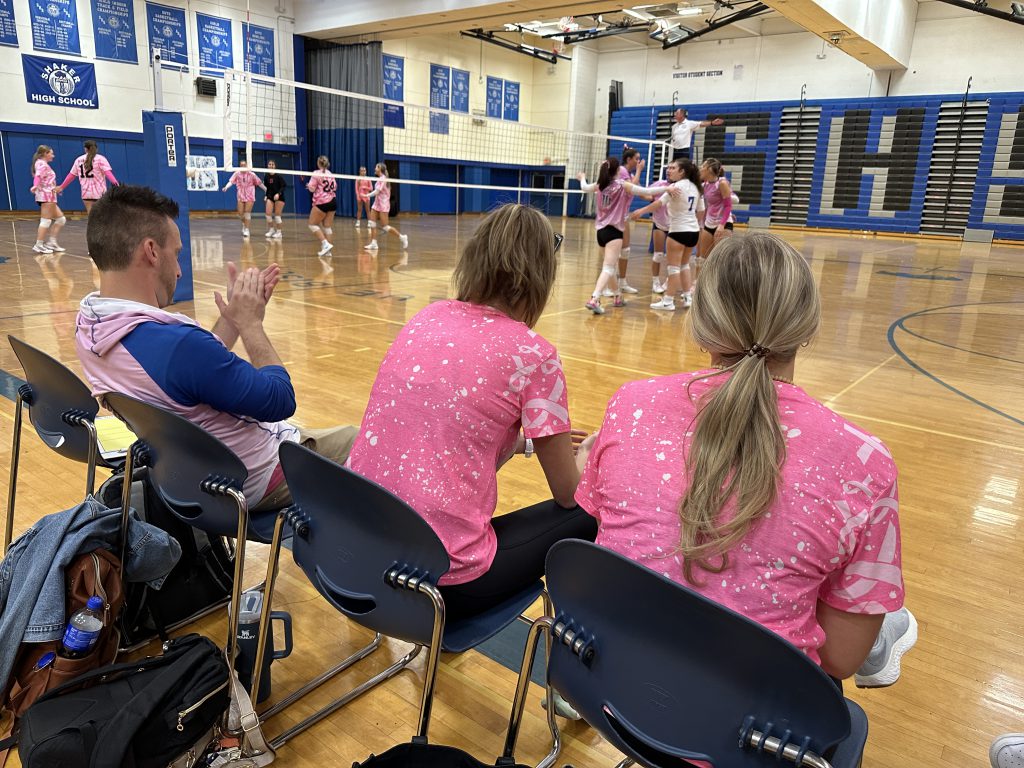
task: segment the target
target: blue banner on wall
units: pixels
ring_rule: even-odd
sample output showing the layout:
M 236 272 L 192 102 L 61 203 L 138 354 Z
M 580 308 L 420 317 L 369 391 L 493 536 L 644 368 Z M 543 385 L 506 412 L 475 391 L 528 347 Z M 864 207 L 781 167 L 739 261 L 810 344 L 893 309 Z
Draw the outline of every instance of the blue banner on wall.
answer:
M 382 58 L 383 62 L 383 97 L 388 100 L 399 101 L 404 101 L 404 61 L 402 57 L 384 54 Z M 396 105 L 388 105 L 384 106 L 384 127 L 404 128 L 404 108 Z
M 76 61 L 65 61 L 48 57 L 31 56 L 22 54 L 22 59 L 27 101 L 32 104 L 37 104 L 88 109 L 98 109 L 99 103 L 94 65 Z
M 31 0 L 29 4 L 31 17 L 33 44 L 34 50 L 81 55 L 76 0 Z
M 518 82 L 510 81 L 504 81 L 504 96 L 502 116 L 504 120 L 518 121 L 519 117 L 520 85 Z
M 0 45 L 18 46 L 18 42 L 13 3 L 13 0 L 0 0 Z
M 96 59 L 138 64 L 133 3 L 129 0 L 92 0 L 92 14 L 95 39 Z
M 430 107 L 448 110 L 450 109 L 450 85 L 451 69 L 447 66 L 430 64 Z M 430 133 L 448 134 L 449 130 L 449 118 L 447 114 L 430 112 Z
M 255 74 L 276 77 L 275 47 L 274 30 L 260 26 L 243 22 L 242 27 L 245 70 Z
M 196 13 L 196 21 L 198 30 L 199 50 L 199 66 L 214 68 L 204 74 L 222 77 L 223 73 L 217 70 L 233 67 L 233 45 L 231 33 L 231 20 L 223 18 Z
M 469 97 L 470 85 L 469 72 L 460 69 L 452 68 L 451 109 L 458 112 L 469 113 Z
M 147 3 L 147 25 L 150 48 L 160 48 L 163 65 L 174 64 L 188 66 L 186 15 L 183 9 L 169 7 L 154 3 Z
M 501 119 L 502 115 L 503 93 L 503 80 L 499 78 L 488 76 L 486 80 L 486 112 L 488 117 Z

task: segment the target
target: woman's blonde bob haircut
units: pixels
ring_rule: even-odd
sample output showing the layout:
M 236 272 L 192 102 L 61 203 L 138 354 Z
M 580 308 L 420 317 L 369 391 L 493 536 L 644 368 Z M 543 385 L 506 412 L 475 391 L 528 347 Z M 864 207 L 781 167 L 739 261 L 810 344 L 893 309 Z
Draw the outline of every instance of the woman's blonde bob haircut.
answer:
M 484 220 L 462 252 L 452 276 L 456 297 L 459 301 L 492 306 L 508 313 L 532 328 L 544 310 L 553 286 L 557 268 L 552 227 L 546 217 L 536 209 L 518 204 L 506 204 L 492 211 Z

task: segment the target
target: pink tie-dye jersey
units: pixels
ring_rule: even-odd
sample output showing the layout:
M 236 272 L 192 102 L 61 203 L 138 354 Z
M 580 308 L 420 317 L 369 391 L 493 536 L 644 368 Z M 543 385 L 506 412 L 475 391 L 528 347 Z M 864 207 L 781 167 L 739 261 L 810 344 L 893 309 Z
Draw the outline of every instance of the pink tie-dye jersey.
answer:
M 35 161 L 34 168 L 33 185 L 35 188 L 35 198 L 36 202 L 45 203 L 55 203 L 57 200 L 56 185 L 56 174 L 45 160 L 40 159 Z
M 320 205 L 328 203 L 335 199 L 336 195 L 337 185 L 336 181 L 329 171 L 317 169 L 311 176 L 310 180 L 307 184 L 307 188 L 312 194 L 312 203 L 315 205 Z
M 440 579 L 440 584 L 460 584 L 476 579 L 490 568 L 496 549 L 496 538 L 490 523 L 497 501 L 497 467 L 514 447 L 520 428 L 526 437 L 539 438 L 570 431 L 566 387 L 561 363 L 554 347 L 523 324 L 490 307 L 452 300 L 432 303 L 415 315 L 399 333 L 380 366 L 348 465 L 354 471 L 390 490 L 417 511 L 439 536 L 451 558 L 451 570 Z
M 240 202 L 255 202 L 255 188 L 261 184 L 259 179 L 256 174 L 251 171 L 236 171 L 232 175 L 228 182 L 228 185 L 235 185 L 237 192 L 237 200 Z
M 732 204 L 731 195 L 727 197 L 722 196 L 719 181 L 703 182 L 703 195 L 706 203 L 705 226 L 714 228 L 724 223 L 734 221 L 732 214 Z
M 627 191 L 620 178 L 616 178 L 603 190 L 596 185 L 589 185 L 596 196 L 596 216 L 595 225 L 596 229 L 601 229 L 607 226 L 611 226 L 621 231 L 625 230 L 625 223 L 633 195 Z
M 775 504 L 729 554 L 728 568 L 717 574 L 694 568 L 699 585 L 686 583 L 678 548 L 681 524 L 677 511 L 685 487 L 684 453 L 689 447 L 698 398 L 722 379 L 694 381 L 687 395 L 687 385 L 705 370 L 626 383 L 611 400 L 577 490 L 576 501 L 600 521 L 597 543 L 620 553 L 756 621 L 805 651 L 817 663 L 825 635 L 815 616 L 819 600 L 842 612 L 880 615 L 901 608 L 904 599 L 898 512 L 897 471 L 890 453 L 881 442 L 816 401 L 795 385 L 775 382 L 787 454 Z
M 376 194 L 373 198 L 372 208 L 379 212 L 390 213 L 390 186 L 386 177 L 379 177 L 374 186 Z
M 665 204 L 655 209 L 651 214 L 651 219 L 658 228 L 666 232 L 669 232 L 670 221 L 668 208 Z M 667 187 L 671 186 L 671 182 L 665 179 L 652 183 L 649 189 L 654 189 Z
M 113 175 L 111 165 L 105 156 L 98 154 L 94 155 L 90 170 L 85 170 L 86 155 L 82 154 L 77 158 L 64 182 L 65 187 L 74 177 L 79 180 L 82 200 L 98 200 L 106 192 L 108 179 L 113 183 L 117 183 Z

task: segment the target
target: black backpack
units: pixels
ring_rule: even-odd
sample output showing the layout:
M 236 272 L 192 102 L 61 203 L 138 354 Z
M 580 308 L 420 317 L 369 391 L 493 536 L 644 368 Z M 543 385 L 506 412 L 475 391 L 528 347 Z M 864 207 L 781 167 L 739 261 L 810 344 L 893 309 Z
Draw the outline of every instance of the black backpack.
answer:
M 127 596 L 120 620 L 121 647 L 129 649 L 156 637 L 166 640 L 170 630 L 188 623 L 229 601 L 233 576 L 233 560 L 220 537 L 212 537 L 180 520 L 167 508 L 148 480 L 148 468 L 135 469 L 132 486 L 132 507 L 141 519 L 167 532 L 180 543 L 182 551 L 181 558 L 167 577 L 160 590 L 155 590 L 140 582 L 127 583 Z M 116 508 L 121 508 L 123 474 L 116 474 L 102 485 L 97 494 L 103 504 Z
M 231 679 L 223 653 L 207 638 L 193 634 L 165 642 L 163 655 L 102 668 L 86 674 L 41 696 L 24 714 L 17 743 L 23 768 L 53 768 L 57 766 L 81 766 L 91 768 L 164 768 L 203 741 L 212 739 L 214 727 L 229 707 Z
M 352 768 L 491 768 L 495 765 L 511 768 L 528 768 L 507 759 L 500 759 L 494 764 L 483 763 L 462 750 L 450 746 L 436 745 L 414 740 L 413 742 L 400 744 L 379 755 L 372 755 L 361 763 L 353 763 Z

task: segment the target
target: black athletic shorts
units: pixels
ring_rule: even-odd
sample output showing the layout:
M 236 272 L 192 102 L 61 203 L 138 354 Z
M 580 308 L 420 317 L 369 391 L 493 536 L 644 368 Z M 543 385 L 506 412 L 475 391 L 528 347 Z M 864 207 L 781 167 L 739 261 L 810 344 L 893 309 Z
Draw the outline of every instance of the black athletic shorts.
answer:
M 597 241 L 600 247 L 604 247 L 614 241 L 623 239 L 623 231 L 611 225 L 608 225 L 596 231 Z
M 652 226 L 653 230 L 655 230 L 668 234 L 668 230 L 659 226 L 658 225 L 657 223 L 652 220 Z
M 715 235 L 718 227 L 711 227 L 705 226 L 704 230 L 710 234 Z M 733 231 L 734 227 L 732 222 L 726 222 L 725 229 L 729 231 Z
M 317 204 L 316 207 L 321 211 L 325 213 L 330 213 L 336 211 L 336 200 L 332 200 L 328 202 L 321 204 Z
M 697 245 L 699 238 L 699 231 L 681 231 L 677 232 L 669 232 L 668 237 L 676 242 L 681 244 L 686 247 L 693 247 Z

